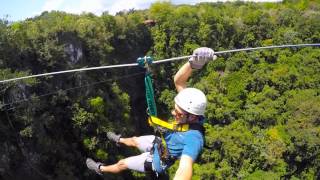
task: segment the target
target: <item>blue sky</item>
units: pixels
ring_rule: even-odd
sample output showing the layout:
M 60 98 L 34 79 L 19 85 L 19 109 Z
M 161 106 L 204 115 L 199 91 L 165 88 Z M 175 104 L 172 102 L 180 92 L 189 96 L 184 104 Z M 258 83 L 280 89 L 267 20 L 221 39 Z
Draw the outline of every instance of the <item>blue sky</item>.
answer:
M 23 20 L 27 18 L 36 16 L 41 14 L 41 12 L 46 11 L 56 10 L 63 11 L 71 13 L 79 14 L 83 12 L 91 12 L 97 15 L 101 15 L 102 12 L 107 11 L 113 15 L 117 12 L 127 9 L 144 9 L 149 8 L 151 4 L 158 0 L 0 0 L 0 18 L 4 18 L 11 21 L 16 21 Z M 218 0 L 170 0 L 174 4 L 193 4 L 201 2 L 215 2 Z M 278 0 L 250 0 L 253 1 L 280 1 Z M 219 0 L 224 1 L 226 0 Z

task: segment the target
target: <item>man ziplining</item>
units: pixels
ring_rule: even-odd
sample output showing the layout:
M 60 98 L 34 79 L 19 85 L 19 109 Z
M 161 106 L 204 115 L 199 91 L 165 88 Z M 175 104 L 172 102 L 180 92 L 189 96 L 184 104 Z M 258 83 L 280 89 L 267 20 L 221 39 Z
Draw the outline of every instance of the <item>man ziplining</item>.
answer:
M 173 116 L 176 123 L 181 125 L 184 124 L 188 124 L 189 128 L 185 131 L 165 131 L 162 138 L 154 135 L 149 135 L 125 138 L 112 132 L 108 132 L 107 135 L 108 139 L 118 144 L 122 144 L 131 147 L 137 147 L 142 153 L 139 155 L 130 157 L 120 160 L 116 163 L 111 165 L 105 165 L 100 162 L 96 162 L 90 158 L 87 158 L 86 163 L 88 168 L 101 175 L 103 173 L 118 173 L 126 169 L 135 170 L 141 172 L 154 172 L 158 174 L 162 173 L 175 162 L 175 160 L 180 159 L 179 165 L 174 178 L 176 180 L 182 179 L 184 180 L 192 178 L 192 167 L 202 150 L 204 145 L 204 129 L 203 125 L 205 109 L 207 104 L 206 96 L 201 90 L 194 88 L 187 88 L 186 84 L 194 69 L 200 69 L 210 60 L 215 60 L 216 58 L 212 49 L 205 47 L 195 49 L 193 55 L 188 62 L 183 65 L 174 76 L 174 81 L 176 89 L 178 93 L 174 99 L 175 105 L 171 113 Z

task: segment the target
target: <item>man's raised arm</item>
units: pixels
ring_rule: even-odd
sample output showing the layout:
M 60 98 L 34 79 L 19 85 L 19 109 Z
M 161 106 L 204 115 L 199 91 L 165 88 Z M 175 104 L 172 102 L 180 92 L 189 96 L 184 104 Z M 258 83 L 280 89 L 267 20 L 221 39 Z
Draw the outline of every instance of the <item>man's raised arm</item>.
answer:
M 179 92 L 186 87 L 187 80 L 188 80 L 192 73 L 192 69 L 201 69 L 208 61 L 212 59 L 214 60 L 217 58 L 214 54 L 214 51 L 211 49 L 206 47 L 202 47 L 195 50 L 194 49 L 193 55 L 189 60 L 189 61 L 182 66 L 175 75 L 174 77 L 174 81 L 176 89 Z

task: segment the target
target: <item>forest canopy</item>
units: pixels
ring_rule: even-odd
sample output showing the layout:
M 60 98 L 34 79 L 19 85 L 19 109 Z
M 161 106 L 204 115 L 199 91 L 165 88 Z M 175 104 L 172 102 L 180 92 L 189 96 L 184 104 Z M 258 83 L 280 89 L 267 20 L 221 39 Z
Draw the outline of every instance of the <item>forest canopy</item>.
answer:
M 157 60 L 191 54 L 195 48 L 205 46 L 217 51 L 249 47 L 320 42 L 320 2 L 315 0 L 287 0 L 280 3 L 251 3 L 247 2 L 209 3 L 202 3 L 194 5 L 174 5 L 169 2 L 155 2 L 149 9 L 120 12 L 114 16 L 106 12 L 99 16 L 89 13 L 78 15 L 58 11 L 44 12 L 39 16 L 16 22 L 9 22 L 5 19 L 0 19 L 0 80 L 34 74 L 97 66 L 130 63 L 134 63 L 139 56 L 151 55 Z M 194 165 L 193 179 L 320 179 L 320 47 L 297 48 L 277 49 L 223 54 L 200 70 L 194 71 L 188 85 L 196 87 L 204 91 L 208 100 L 206 115 L 206 145 L 212 148 L 205 149 Z M 97 176 L 88 170 L 85 164 L 86 157 L 91 157 L 107 164 L 114 163 L 126 156 L 137 154 L 135 150 L 121 148 L 109 142 L 106 137 L 106 132 L 112 130 L 125 136 L 142 135 L 153 133 L 146 120 L 146 105 L 144 97 L 144 69 L 137 67 L 80 72 L 5 83 L 0 83 L 0 179 L 152 179 L 148 175 L 127 171 L 117 175 Z M 172 78 L 184 61 L 151 65 L 158 109 L 160 116 L 167 119 L 171 118 L 170 111 L 173 106 L 173 98 L 176 94 Z M 169 177 L 173 177 L 178 164 L 169 168 Z M 144 23 L 150 19 L 153 23 Z

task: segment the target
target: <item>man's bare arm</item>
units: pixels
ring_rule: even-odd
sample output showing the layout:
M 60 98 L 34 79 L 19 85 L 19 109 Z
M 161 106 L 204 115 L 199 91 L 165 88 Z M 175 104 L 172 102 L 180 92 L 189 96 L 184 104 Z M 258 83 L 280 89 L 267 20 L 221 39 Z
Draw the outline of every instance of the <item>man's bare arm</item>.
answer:
M 192 178 L 192 174 L 193 168 L 192 170 L 193 162 L 192 158 L 186 155 L 182 155 L 180 160 L 178 169 L 177 170 L 175 175 L 174 180 L 191 180 Z
M 175 75 L 174 77 L 174 81 L 175 85 L 177 91 L 179 92 L 185 88 L 186 88 L 187 81 L 191 75 L 192 74 L 192 70 L 191 66 L 189 62 L 188 62 L 184 64 Z

